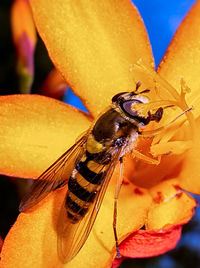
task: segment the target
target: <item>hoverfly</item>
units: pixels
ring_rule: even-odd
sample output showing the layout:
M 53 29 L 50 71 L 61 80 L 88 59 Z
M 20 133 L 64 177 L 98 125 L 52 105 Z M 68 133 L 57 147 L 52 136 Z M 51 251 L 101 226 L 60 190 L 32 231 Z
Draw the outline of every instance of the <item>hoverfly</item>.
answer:
M 112 103 L 104 113 L 100 115 L 89 130 L 67 151 L 40 176 L 32 185 L 30 190 L 21 203 L 19 208 L 21 212 L 28 210 L 39 202 L 51 192 L 61 187 L 68 185 L 67 193 L 61 208 L 57 226 L 58 244 L 58 255 L 62 262 L 66 263 L 76 256 L 84 244 L 89 235 L 94 223 L 102 202 L 108 185 L 117 164 L 122 160 L 124 155 L 132 150 L 136 144 L 138 137 L 143 132 L 139 131 L 152 121 L 159 122 L 163 114 L 163 107 L 159 107 L 155 112 L 149 111 L 145 116 L 132 108 L 134 104 L 141 104 L 150 102 L 145 94 L 150 90 L 145 90 L 139 93 L 137 90 L 141 83 L 137 83 L 135 91 L 119 93 L 112 98 Z M 113 225 L 117 251 L 119 256 L 118 242 L 116 230 L 116 226 Z

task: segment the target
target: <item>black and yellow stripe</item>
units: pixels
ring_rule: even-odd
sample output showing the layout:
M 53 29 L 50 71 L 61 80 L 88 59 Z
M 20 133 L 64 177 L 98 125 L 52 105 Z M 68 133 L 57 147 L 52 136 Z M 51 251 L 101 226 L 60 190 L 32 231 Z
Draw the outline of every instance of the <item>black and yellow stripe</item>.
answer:
M 80 160 L 76 164 L 74 169 L 68 182 L 68 191 L 66 199 L 66 207 L 68 218 L 70 218 L 72 223 L 77 223 L 84 217 L 95 198 L 101 186 L 102 180 L 108 169 L 108 167 L 112 160 L 113 148 L 115 147 L 120 148 L 124 143 L 124 136 L 126 139 L 129 128 L 133 128 L 130 122 L 125 119 L 119 112 L 112 108 L 111 108 L 98 119 L 95 124 L 90 134 L 88 135 L 86 145 L 86 151 Z
M 98 149 L 99 152 L 91 153 L 92 150 L 90 146 L 83 156 L 80 161 L 77 162 L 75 168 L 72 173 L 69 179 L 68 184 L 68 190 L 65 203 L 68 217 L 72 223 L 76 223 L 80 221 L 85 215 L 87 213 L 90 206 L 93 203 L 97 193 L 99 191 L 102 180 L 104 176 L 104 172 L 106 172 L 106 166 L 112 159 L 106 156 L 106 161 L 104 161 L 105 155 L 104 148 L 101 144 L 97 146 L 103 150 Z M 95 145 L 97 143 L 93 137 Z M 90 139 L 90 145 L 91 143 L 91 137 Z

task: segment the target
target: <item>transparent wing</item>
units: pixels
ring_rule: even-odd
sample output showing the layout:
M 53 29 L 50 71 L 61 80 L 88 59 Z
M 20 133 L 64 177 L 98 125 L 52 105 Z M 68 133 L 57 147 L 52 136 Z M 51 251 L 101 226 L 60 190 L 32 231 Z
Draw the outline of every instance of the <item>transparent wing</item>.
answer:
M 61 210 L 57 228 L 58 236 L 58 253 L 59 257 L 63 263 L 70 261 L 80 250 L 84 244 L 90 233 L 101 205 L 108 185 L 111 178 L 114 170 L 119 160 L 122 148 L 118 148 L 116 149 L 112 149 L 113 159 L 109 165 L 105 166 L 101 169 L 106 169 L 103 176 L 102 182 L 100 186 L 100 190 L 98 192 L 94 201 L 89 210 L 82 220 L 76 223 L 72 223 L 68 220 L 67 215 L 65 204 L 65 199 L 64 201 Z M 100 173 L 103 170 L 99 170 Z
M 47 196 L 50 192 L 54 190 L 67 184 L 70 175 L 74 167 L 76 161 L 83 155 L 84 151 L 84 145 L 87 139 L 87 134 L 85 134 L 68 150 L 57 160 L 43 173 L 34 181 L 28 192 L 24 197 L 20 204 L 19 209 L 20 212 L 25 211 L 34 206 Z

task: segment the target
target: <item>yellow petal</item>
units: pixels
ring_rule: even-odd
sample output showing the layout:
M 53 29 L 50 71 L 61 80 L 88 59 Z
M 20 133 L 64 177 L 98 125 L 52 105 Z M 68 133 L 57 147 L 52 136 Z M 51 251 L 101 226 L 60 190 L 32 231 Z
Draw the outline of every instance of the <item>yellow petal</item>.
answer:
M 200 194 L 200 174 L 199 170 L 200 164 L 200 157 L 199 159 L 200 151 L 200 142 L 198 134 L 200 130 L 200 119 L 199 117 L 197 121 L 196 119 L 196 130 L 197 134 L 194 138 L 191 149 L 186 153 L 184 154 L 185 156 L 183 159 L 181 172 L 179 178 L 179 182 L 181 187 L 187 191 L 197 194 Z
M 5 267 L 10 268 L 14 266 L 17 268 L 23 267 L 26 268 L 31 267 L 35 268 L 40 267 L 56 267 L 54 265 L 58 263 L 56 246 L 56 241 L 55 222 L 58 216 L 58 208 L 62 201 L 63 195 L 62 191 L 57 191 L 48 195 L 46 199 L 42 201 L 43 205 L 38 205 L 32 212 L 28 213 L 21 213 L 13 226 L 10 230 L 5 240 L 4 247 L 2 250 L 1 261 L 0 266 L 1 268 Z M 32 254 L 27 254 L 28 251 Z
M 104 107 L 109 104 L 113 95 L 117 93 L 135 89 L 135 82 L 137 82 L 137 78 L 130 70 L 130 66 L 141 58 L 148 67 L 152 68 L 153 61 L 150 46 L 143 23 L 137 11 L 131 2 L 127 0 L 120 1 L 112 0 L 107 1 L 89 0 L 75 0 L 59 1 L 50 0 L 47 5 L 46 0 L 31 0 L 33 12 L 38 30 L 47 48 L 51 58 L 56 66 L 60 71 L 78 96 L 80 96 L 87 108 L 95 115 L 101 112 Z
M 131 167 L 128 167 L 128 173 L 127 175 L 129 180 L 133 182 L 134 184 L 148 189 L 158 184 L 167 178 L 171 178 L 176 176 L 180 173 L 182 156 L 179 156 L 171 154 L 166 154 L 168 155 L 163 155 L 158 165 L 148 163 L 148 162 L 136 158 L 131 160 L 130 158 L 129 162 L 131 163 L 132 161 L 132 170 Z M 149 155 L 149 148 L 151 144 L 151 140 L 149 139 L 141 139 L 139 143 L 138 142 L 137 150 L 144 155 L 146 155 L 153 159 L 151 155 Z M 159 158 L 154 158 L 157 159 Z
M 187 222 L 192 216 L 194 212 L 194 207 L 196 207 L 196 201 L 190 196 L 181 190 L 177 179 L 172 179 L 163 182 L 157 185 L 150 190 L 150 194 L 152 195 L 153 202 L 150 210 L 149 211 L 147 220 L 146 225 L 147 229 L 159 229 L 168 228 L 174 225 L 183 224 Z
M 21 213 L 6 238 L 2 251 L 2 259 L 1 263 L 2 267 L 10 268 L 14 266 L 16 268 L 26 268 L 31 267 L 36 268 L 41 267 L 45 268 L 54 267 L 58 268 L 63 266 L 60 262 L 57 255 L 57 239 L 55 227 L 57 222 L 60 206 L 63 200 L 66 189 L 60 189 L 50 194 L 33 209 L 26 213 Z M 116 173 L 111 182 L 107 190 L 106 195 L 94 226 L 90 235 L 84 246 L 75 258 L 64 266 L 70 268 L 79 267 L 83 268 L 110 267 L 115 253 L 115 245 L 112 225 L 113 219 L 114 186 L 119 175 Z M 127 236 L 130 232 L 135 231 L 143 226 L 148 210 L 151 198 L 144 189 L 137 189 L 129 184 L 123 184 L 118 202 L 118 206 L 117 228 L 120 241 Z M 26 253 L 31 251 L 31 255 Z
M 1 173 L 13 176 L 29 178 L 33 178 L 37 177 L 74 143 L 77 137 L 89 127 L 90 122 L 87 116 L 83 113 L 72 107 L 53 99 L 37 95 L 13 95 L 9 96 L 0 96 L 0 135 L 1 139 L 0 148 L 0 171 Z
M 191 89 L 191 93 L 186 94 L 186 99 L 189 106 L 193 105 L 195 109 L 194 110 L 194 115 L 197 117 L 200 113 L 200 100 L 199 96 L 200 82 L 199 70 L 200 62 L 200 51 L 199 47 L 200 39 L 200 15 L 200 1 L 198 0 L 187 16 L 182 23 L 174 37 L 172 42 L 169 47 L 158 69 L 160 74 L 176 88 L 177 90 L 180 89 L 180 79 L 182 76 L 187 85 Z

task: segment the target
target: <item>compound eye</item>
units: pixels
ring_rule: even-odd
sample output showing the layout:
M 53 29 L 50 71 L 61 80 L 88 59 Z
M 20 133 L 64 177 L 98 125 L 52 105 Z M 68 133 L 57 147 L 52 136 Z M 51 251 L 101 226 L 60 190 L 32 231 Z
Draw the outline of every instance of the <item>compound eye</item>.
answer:
M 133 117 L 137 117 L 138 115 L 137 111 L 133 111 L 132 108 L 133 103 L 142 103 L 141 101 L 137 100 L 129 100 L 131 101 L 127 101 L 123 103 L 121 108 L 123 108 L 121 109 L 129 115 L 129 116 Z
M 120 96 L 129 92 L 122 92 L 117 94 L 112 98 L 112 102 L 117 102 Z

